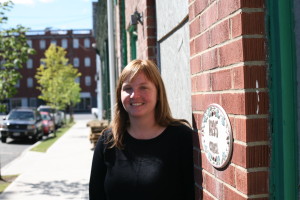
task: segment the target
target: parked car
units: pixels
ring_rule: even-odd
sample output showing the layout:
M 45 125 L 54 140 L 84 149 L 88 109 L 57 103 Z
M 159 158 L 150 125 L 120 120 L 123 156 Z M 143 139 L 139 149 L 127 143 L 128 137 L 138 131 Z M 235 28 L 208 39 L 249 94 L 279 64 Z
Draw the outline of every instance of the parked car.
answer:
M 42 118 L 43 130 L 44 135 L 47 136 L 51 133 L 54 133 L 55 136 L 55 124 L 53 119 L 50 114 L 51 113 L 45 112 L 40 112 Z
M 40 114 L 36 109 L 32 108 L 18 108 L 10 111 L 6 118 L 5 116 L 2 123 L 0 126 L 1 138 L 2 143 L 6 143 L 7 138 L 20 139 L 27 138 L 35 140 L 35 141 L 41 139 L 43 135 L 42 124 L 42 119 Z
M 55 127 L 57 128 L 62 126 L 64 123 L 64 114 L 63 112 L 51 107 L 52 106 L 42 105 L 38 107 L 38 111 L 42 112 L 46 112 L 50 113 L 50 114 L 53 118 L 55 123 Z

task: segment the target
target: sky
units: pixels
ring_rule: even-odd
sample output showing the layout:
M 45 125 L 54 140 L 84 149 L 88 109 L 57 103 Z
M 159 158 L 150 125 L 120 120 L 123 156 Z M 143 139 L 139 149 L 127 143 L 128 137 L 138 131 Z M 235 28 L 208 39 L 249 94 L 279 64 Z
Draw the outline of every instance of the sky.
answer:
M 8 18 L 7 24 L 1 25 L 4 29 L 16 27 L 16 25 L 20 24 L 25 27 L 30 28 L 30 30 L 43 30 L 46 28 L 50 28 L 54 30 L 79 29 L 92 29 L 92 2 L 97 2 L 97 0 L 13 0 L 14 4 L 13 8 L 5 14 Z M 4 2 L 6 0 L 0 0 L 0 2 Z

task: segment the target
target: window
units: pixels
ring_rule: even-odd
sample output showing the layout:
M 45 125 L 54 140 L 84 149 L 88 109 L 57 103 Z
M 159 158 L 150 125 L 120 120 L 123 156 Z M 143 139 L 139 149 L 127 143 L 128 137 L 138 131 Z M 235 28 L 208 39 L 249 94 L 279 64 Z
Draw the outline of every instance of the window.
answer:
M 27 77 L 27 86 L 28 88 L 32 88 L 33 86 L 33 79 L 29 77 L 28 79 Z
M 11 99 L 10 104 L 11 102 L 11 108 L 21 107 L 22 105 L 22 99 L 20 98 L 13 98 L 15 99 Z
M 32 69 L 33 67 L 33 63 L 32 59 L 28 59 L 27 62 L 27 67 L 28 69 Z
M 90 40 L 91 39 L 87 38 L 85 39 L 84 40 L 84 47 L 86 48 L 90 48 Z
M 75 80 L 76 83 L 80 84 L 80 77 L 77 77 Z
M 31 40 L 27 40 L 27 43 L 30 48 L 32 48 L 32 41 Z
M 91 63 L 91 61 L 89 57 L 85 57 L 84 62 L 86 67 L 90 67 Z
M 53 39 L 52 41 L 51 39 L 51 44 L 57 45 L 57 41 Z
M 62 47 L 66 49 L 67 47 L 68 49 L 68 40 L 66 39 L 62 39 Z
M 73 59 L 73 63 L 74 67 L 79 67 L 79 57 L 78 59 L 77 57 Z
M 30 98 L 29 101 L 29 106 L 32 107 L 37 107 L 37 99 L 35 98 Z
M 46 62 L 42 61 L 42 58 L 40 61 L 40 65 L 45 65 L 45 63 Z
M 21 87 L 20 86 L 20 80 L 18 80 L 15 86 L 17 88 Z
M 73 39 L 73 48 L 79 48 L 79 39 Z
M 87 86 L 91 86 L 91 77 L 90 76 L 86 76 L 85 79 L 85 85 Z
M 44 40 L 40 40 L 40 49 L 45 49 L 46 47 L 46 41 Z

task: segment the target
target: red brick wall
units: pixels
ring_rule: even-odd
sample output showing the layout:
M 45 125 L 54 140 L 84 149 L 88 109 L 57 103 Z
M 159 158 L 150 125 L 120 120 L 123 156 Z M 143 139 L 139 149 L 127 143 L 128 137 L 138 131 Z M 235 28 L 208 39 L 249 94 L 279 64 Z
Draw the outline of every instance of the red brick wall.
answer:
M 149 59 L 156 60 L 156 23 L 155 4 L 155 0 L 126 0 L 125 2 L 126 24 L 127 28 L 129 27 L 130 17 L 135 11 L 137 11 L 141 14 L 143 15 L 143 25 L 139 23 L 138 22 L 137 29 L 138 38 L 137 45 L 137 58 L 140 59 Z M 128 45 L 130 44 L 128 40 Z M 127 57 L 130 59 L 130 56 Z
M 189 0 L 190 44 L 190 53 L 192 92 L 193 125 L 198 131 L 194 138 L 194 152 L 196 189 L 197 199 L 218 199 L 222 200 L 253 199 L 268 199 L 268 172 L 269 164 L 268 119 L 268 107 L 269 103 L 267 89 L 267 76 L 266 53 L 264 0 Z M 210 103 L 217 103 L 224 108 L 229 117 L 233 132 L 234 140 L 232 158 L 228 166 L 221 170 L 214 168 L 208 161 L 202 148 L 200 130 L 203 113 Z

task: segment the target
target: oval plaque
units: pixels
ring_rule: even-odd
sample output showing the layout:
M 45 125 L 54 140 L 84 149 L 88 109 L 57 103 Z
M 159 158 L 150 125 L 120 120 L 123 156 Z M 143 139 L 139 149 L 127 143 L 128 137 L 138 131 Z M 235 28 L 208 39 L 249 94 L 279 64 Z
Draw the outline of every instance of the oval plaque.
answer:
M 202 121 L 201 131 L 202 137 L 202 144 L 207 158 L 212 165 L 217 168 L 222 168 L 226 166 L 230 159 L 232 151 L 232 132 L 230 122 L 228 117 L 224 109 L 220 105 L 216 104 L 209 105 L 204 114 Z

